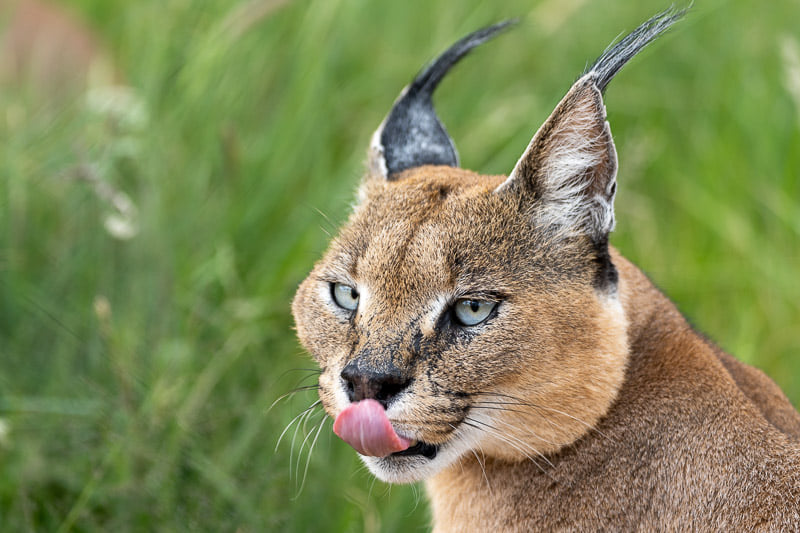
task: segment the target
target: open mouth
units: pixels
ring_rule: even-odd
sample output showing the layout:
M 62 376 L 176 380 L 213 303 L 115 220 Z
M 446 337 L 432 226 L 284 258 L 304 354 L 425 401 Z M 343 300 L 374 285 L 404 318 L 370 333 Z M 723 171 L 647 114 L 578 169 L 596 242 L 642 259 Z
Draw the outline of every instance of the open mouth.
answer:
M 391 456 L 409 456 L 420 455 L 430 460 L 434 459 L 438 453 L 439 446 L 418 441 L 416 444 L 404 450 L 392 453 Z
M 384 406 L 374 399 L 363 399 L 348 406 L 337 415 L 333 427 L 335 433 L 362 455 L 376 457 L 401 456 L 422 456 L 430 460 L 436 457 L 439 446 L 403 437 L 397 434 L 385 411 Z

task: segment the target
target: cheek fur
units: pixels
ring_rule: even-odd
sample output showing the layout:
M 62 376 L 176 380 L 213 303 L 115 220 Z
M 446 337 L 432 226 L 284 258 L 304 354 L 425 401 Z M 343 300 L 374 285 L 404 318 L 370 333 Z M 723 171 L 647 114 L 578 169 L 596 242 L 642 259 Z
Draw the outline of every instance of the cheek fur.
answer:
M 342 364 L 334 364 L 325 368 L 319 379 L 319 396 L 328 415 L 334 418 L 348 405 L 349 401 L 342 386 L 340 376 Z

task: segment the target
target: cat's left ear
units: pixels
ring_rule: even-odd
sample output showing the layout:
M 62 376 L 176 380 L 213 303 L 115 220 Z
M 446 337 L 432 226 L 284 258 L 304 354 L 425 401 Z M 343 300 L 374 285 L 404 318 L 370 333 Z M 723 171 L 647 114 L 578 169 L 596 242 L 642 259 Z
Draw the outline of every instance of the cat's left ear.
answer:
M 509 20 L 476 31 L 458 41 L 418 74 L 411 84 L 404 88 L 387 116 L 373 135 L 368 158 L 369 176 L 392 180 L 404 170 L 425 165 L 444 165 L 456 167 L 460 164 L 458 155 L 454 144 L 435 112 L 432 101 L 433 92 L 444 77 L 455 64 L 474 48 L 492 38 L 516 21 Z
M 505 182 L 498 188 L 497 193 L 521 197 L 519 202 L 527 208 L 539 223 L 570 234 L 583 233 L 595 238 L 601 238 L 612 230 L 614 225 L 613 202 L 616 190 L 617 157 L 600 90 L 590 79 L 585 76 L 577 81 L 537 132 Z
M 670 9 L 653 17 L 606 51 L 598 59 L 574 84 L 533 138 L 507 179 L 496 191 L 530 212 L 536 223 L 561 235 L 587 235 L 596 242 L 603 242 L 614 226 L 613 203 L 616 191 L 617 156 L 606 115 L 602 94 L 610 80 L 630 59 L 683 15 L 685 11 L 677 11 Z

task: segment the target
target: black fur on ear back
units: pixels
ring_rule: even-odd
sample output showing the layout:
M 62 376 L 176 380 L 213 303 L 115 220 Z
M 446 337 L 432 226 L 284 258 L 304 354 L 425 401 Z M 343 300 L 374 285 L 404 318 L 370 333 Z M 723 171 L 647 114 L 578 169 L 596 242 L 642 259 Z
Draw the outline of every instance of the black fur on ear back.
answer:
M 600 57 L 582 74 L 581 78 L 588 76 L 600 91 L 604 92 L 608 84 L 625 64 L 651 42 L 666 31 L 677 21 L 683 17 L 688 9 L 676 10 L 672 7 L 654 16 L 642 24 L 620 41 L 606 49 Z M 607 290 L 617 285 L 618 279 L 618 273 L 610 257 L 608 238 L 608 232 L 593 240 L 596 267 L 595 278 L 595 287 L 599 290 Z
M 606 291 L 616 287 L 618 282 L 618 272 L 611 259 L 608 240 L 608 235 L 605 236 L 593 242 L 595 257 L 594 261 L 596 266 L 594 285 L 597 290 Z
M 420 72 L 412 82 L 401 94 L 373 139 L 373 150 L 378 158 L 383 158 L 377 165 L 389 180 L 394 175 L 404 170 L 428 164 L 454 166 L 459 166 L 458 155 L 454 144 L 435 112 L 432 102 L 432 94 L 442 79 L 455 64 L 474 48 L 492 38 L 516 22 L 515 20 L 508 20 L 474 32 L 458 41 Z
M 625 64 L 651 42 L 684 16 L 688 9 L 676 10 L 672 7 L 654 16 L 642 24 L 620 41 L 606 49 L 600 57 L 585 71 L 581 77 L 589 75 L 593 78 L 596 86 L 604 92 L 607 85 Z

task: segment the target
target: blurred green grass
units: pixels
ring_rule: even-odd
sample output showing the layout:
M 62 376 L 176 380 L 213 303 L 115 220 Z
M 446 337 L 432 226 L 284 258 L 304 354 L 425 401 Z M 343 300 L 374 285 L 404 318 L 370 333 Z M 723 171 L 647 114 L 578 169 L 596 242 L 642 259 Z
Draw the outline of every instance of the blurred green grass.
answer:
M 288 307 L 294 291 L 346 214 L 361 172 L 368 139 L 402 87 L 422 64 L 466 32 L 503 18 L 522 16 L 520 27 L 474 53 L 438 90 L 437 107 L 459 147 L 463 166 L 488 173 L 507 173 L 533 133 L 585 65 L 615 37 L 666 6 L 662 2 L 512 1 L 501 3 L 416 0 L 400 3 L 328 0 L 278 2 L 71 0 L 68 5 L 90 22 L 107 44 L 115 64 L 136 96 L 116 114 L 89 109 L 80 96 L 56 104 L 21 86 L 0 91 L 0 422 L 0 529 L 7 531 L 203 530 L 214 531 L 425 531 L 428 519 L 422 487 L 389 487 L 373 480 L 326 424 L 309 459 L 302 430 L 291 447 L 292 431 L 275 450 L 278 435 L 315 397 L 311 390 L 270 407 L 278 397 L 314 376 L 294 369 L 314 367 L 295 341 Z M 697 327 L 739 358 L 765 369 L 798 405 L 800 387 L 800 90 L 786 81 L 792 50 L 800 47 L 800 4 L 791 2 L 698 1 L 687 19 L 628 66 L 609 87 L 606 102 L 620 160 L 617 229 L 611 242 L 646 271 Z M 98 191 L 99 182 L 127 195 L 136 208 L 137 235 L 127 240 L 112 237 L 103 222 L 114 211 Z M 257 10 L 272 3 L 274 9 L 255 19 Z

